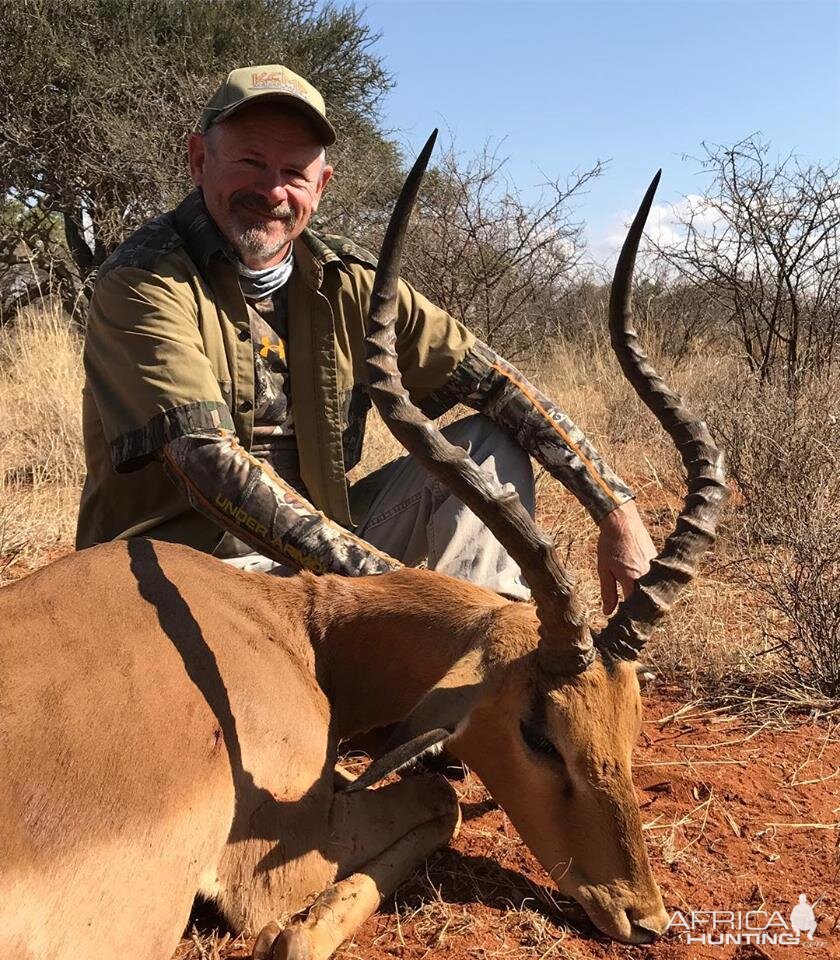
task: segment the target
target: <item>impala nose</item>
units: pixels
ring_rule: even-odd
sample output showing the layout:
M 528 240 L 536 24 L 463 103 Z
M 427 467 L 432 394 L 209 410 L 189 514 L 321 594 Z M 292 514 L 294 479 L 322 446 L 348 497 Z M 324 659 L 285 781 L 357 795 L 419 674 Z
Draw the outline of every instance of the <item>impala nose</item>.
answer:
M 663 909 L 655 911 L 649 915 L 641 916 L 634 915 L 635 912 L 631 909 L 626 911 L 631 931 L 631 942 L 635 944 L 648 944 L 653 942 L 666 931 L 669 921 L 668 913 Z
M 639 924 L 630 922 L 630 942 L 635 945 L 649 944 L 654 942 L 659 936 L 658 932 L 654 931 Z

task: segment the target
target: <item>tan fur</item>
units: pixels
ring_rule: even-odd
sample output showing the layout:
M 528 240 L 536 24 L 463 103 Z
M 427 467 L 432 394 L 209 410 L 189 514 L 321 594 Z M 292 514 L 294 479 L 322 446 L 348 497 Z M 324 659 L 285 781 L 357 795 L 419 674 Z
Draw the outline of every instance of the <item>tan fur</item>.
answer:
M 664 910 L 647 862 L 630 774 L 630 753 L 639 728 L 639 693 L 634 669 L 624 663 L 609 671 L 600 662 L 580 677 L 561 683 L 540 673 L 535 660 L 536 622 L 532 608 L 441 575 L 411 569 L 373 578 L 276 578 L 239 572 L 185 547 L 138 540 L 98 547 L 64 559 L 0 593 L 0 956 L 109 959 L 128 950 L 136 960 L 169 960 L 197 892 L 215 899 L 233 927 L 255 932 L 275 918 L 285 919 L 322 897 L 307 922 L 294 928 L 317 957 L 327 956 L 416 864 L 457 829 L 457 806 L 446 783 L 426 777 L 410 778 L 374 791 L 336 792 L 335 773 L 340 739 L 412 716 L 432 722 L 437 702 L 464 714 L 448 747 L 476 770 L 563 891 L 578 898 L 602 931 L 635 941 L 664 928 Z M 537 710 L 569 769 L 536 757 L 521 738 L 519 720 Z M 340 922 L 317 920 L 335 902 L 354 904 Z

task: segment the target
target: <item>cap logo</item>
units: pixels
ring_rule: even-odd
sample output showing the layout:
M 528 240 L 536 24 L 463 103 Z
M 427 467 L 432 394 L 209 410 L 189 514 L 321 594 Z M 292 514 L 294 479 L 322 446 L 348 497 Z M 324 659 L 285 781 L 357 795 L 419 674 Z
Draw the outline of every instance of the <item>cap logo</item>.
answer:
M 290 82 L 287 76 L 282 73 L 275 72 L 264 71 L 253 73 L 251 77 L 251 89 L 258 90 L 279 90 L 292 93 L 298 96 L 305 96 L 305 92 L 301 86 Z

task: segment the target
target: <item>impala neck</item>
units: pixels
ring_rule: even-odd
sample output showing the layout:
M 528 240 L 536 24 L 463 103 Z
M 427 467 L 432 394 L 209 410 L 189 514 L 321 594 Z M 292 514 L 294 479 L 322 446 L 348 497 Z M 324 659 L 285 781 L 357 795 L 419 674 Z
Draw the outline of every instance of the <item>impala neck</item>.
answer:
M 422 570 L 406 569 L 379 576 L 357 579 L 326 577 L 316 580 L 313 611 L 319 678 L 331 701 L 334 732 L 340 739 L 401 720 L 468 650 L 489 641 L 499 609 L 511 607 L 510 602 L 492 592 L 452 578 Z

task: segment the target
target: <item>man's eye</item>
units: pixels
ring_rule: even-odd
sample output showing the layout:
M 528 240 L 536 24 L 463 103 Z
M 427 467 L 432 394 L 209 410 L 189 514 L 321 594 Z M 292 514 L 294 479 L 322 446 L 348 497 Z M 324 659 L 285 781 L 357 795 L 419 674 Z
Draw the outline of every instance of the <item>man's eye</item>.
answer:
M 562 761 L 562 757 L 553 743 L 542 732 L 523 721 L 520 725 L 521 733 L 524 741 L 531 750 L 540 755 Z

